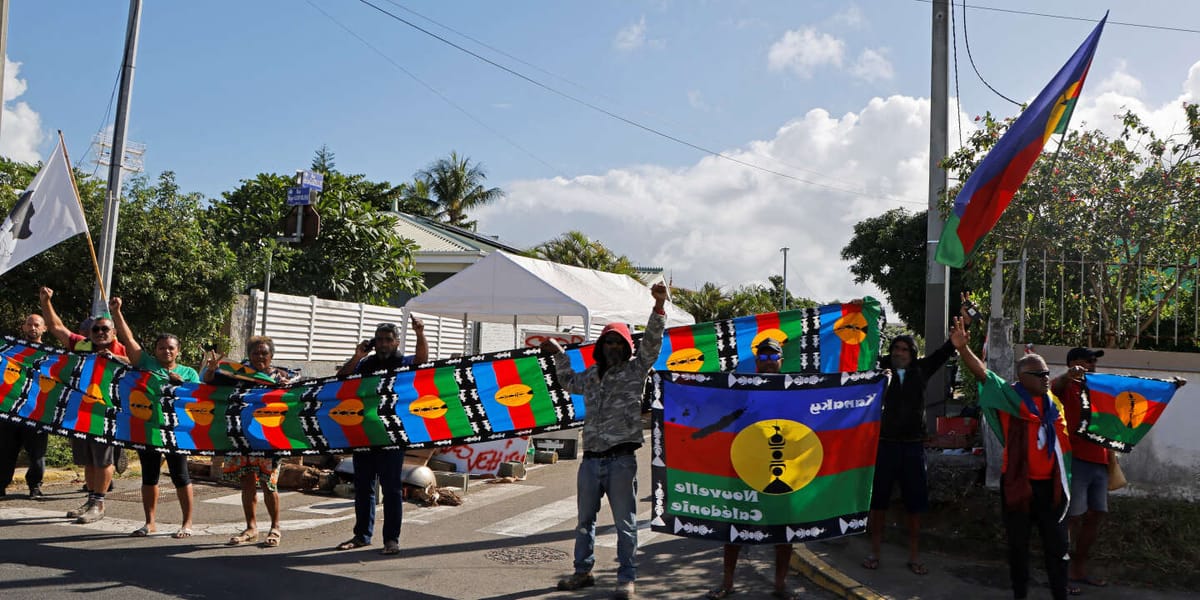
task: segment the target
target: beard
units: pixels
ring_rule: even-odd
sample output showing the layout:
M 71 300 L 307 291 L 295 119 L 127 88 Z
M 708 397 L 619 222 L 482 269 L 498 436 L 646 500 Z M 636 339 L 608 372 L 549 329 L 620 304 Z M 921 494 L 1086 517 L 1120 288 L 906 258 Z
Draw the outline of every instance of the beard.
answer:
M 610 366 L 614 366 L 624 361 L 625 359 L 625 354 L 619 346 L 606 345 L 603 350 L 605 361 Z

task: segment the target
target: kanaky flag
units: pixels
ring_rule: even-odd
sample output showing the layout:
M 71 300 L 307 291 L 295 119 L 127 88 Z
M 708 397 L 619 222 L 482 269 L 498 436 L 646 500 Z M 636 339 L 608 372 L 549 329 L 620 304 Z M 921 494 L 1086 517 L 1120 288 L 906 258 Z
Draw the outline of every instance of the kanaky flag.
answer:
M 1082 88 L 1107 17 L 1107 13 L 1070 59 L 1017 119 L 973 172 L 955 199 L 953 210 L 944 227 L 935 255 L 937 262 L 960 269 L 976 248 L 980 239 L 993 228 L 1023 182 L 1051 135 L 1064 132 Z
M 34 256 L 73 236 L 87 231 L 87 224 L 75 191 L 61 138 L 59 144 L 18 200 L 9 214 L 0 226 L 0 275 Z
M 550 425 L 556 423 L 558 418 L 536 355 L 531 356 L 477 364 L 471 367 L 479 399 L 484 408 L 493 432 L 525 430 L 539 425 Z
M 663 494 L 652 509 L 652 530 L 735 543 L 791 543 L 864 532 L 870 501 L 886 375 L 877 371 L 853 373 L 800 375 L 775 374 L 700 376 L 677 372 L 656 374 L 657 400 L 653 406 L 652 487 Z
M 1089 373 L 1086 378 L 1087 392 L 1084 396 L 1079 433 L 1098 444 L 1117 451 L 1128 452 L 1142 439 L 1162 414 L 1178 387 L 1173 381 L 1118 375 Z
M 864 302 L 824 305 L 819 307 L 820 372 L 827 373 L 865 371 L 874 367 L 878 360 L 881 343 L 879 327 L 881 309 L 878 301 L 868 297 Z

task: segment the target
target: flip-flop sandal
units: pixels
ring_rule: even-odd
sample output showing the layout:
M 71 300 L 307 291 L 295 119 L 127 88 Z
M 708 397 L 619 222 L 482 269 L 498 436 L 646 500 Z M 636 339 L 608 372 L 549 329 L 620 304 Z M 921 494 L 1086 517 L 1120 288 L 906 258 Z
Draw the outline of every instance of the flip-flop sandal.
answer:
M 915 561 L 911 561 L 906 563 L 906 565 L 910 571 L 914 574 L 919 575 L 924 575 L 928 574 L 928 569 L 921 562 Z
M 721 600 L 735 593 L 737 591 L 732 588 L 719 587 L 710 591 L 706 594 L 705 598 L 709 600 Z
M 279 547 L 281 540 L 281 533 L 280 529 L 272 528 L 266 537 L 264 542 L 264 546 L 270 548 Z
M 861 564 L 862 567 L 869 570 L 875 570 L 879 568 L 880 562 L 878 558 L 872 555 L 867 556 Z
M 228 544 L 232 546 L 255 542 L 258 538 L 258 532 L 255 530 L 248 529 L 236 536 L 231 537 Z
M 181 539 L 190 538 L 193 534 L 192 528 L 187 527 L 183 527 L 176 532 L 171 536 L 175 539 Z
M 130 533 L 128 537 L 148 537 L 151 532 L 149 528 L 144 526 Z
M 1073 596 L 1078 596 L 1083 593 L 1082 589 L 1078 586 L 1072 583 L 1068 583 L 1067 587 L 1067 591 L 1068 595 Z

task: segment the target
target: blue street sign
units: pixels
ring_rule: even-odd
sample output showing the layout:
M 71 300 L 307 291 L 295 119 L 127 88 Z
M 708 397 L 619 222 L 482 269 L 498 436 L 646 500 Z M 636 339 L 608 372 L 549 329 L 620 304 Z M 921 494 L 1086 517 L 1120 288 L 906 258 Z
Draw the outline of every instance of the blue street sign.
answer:
M 302 206 L 312 204 L 312 198 L 315 194 L 313 189 L 308 187 L 289 187 L 287 191 L 287 206 Z
M 318 191 L 323 190 L 323 175 L 317 172 L 305 170 L 300 172 L 300 186 Z

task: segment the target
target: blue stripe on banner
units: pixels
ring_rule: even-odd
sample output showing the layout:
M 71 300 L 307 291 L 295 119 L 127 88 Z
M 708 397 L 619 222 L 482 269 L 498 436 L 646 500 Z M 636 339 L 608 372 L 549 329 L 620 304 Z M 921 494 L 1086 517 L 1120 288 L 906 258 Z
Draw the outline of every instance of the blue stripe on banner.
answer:
M 478 397 L 484 408 L 486 416 L 491 424 L 493 432 L 500 431 L 512 431 L 514 427 L 508 408 L 495 401 L 495 396 L 499 390 L 499 386 L 492 363 L 471 365 L 471 369 L 474 376 Z
M 565 351 L 574 372 L 583 373 L 586 368 L 581 350 L 577 348 Z M 574 415 L 576 420 L 583 420 L 586 413 L 584 398 L 581 394 L 571 394 L 571 398 L 574 409 Z M 665 364 L 665 358 L 661 358 L 668 355 L 660 352 L 660 358 Z
M 1168 403 L 1175 393 L 1176 387 L 1172 382 L 1159 380 L 1108 374 L 1090 373 L 1087 376 L 1087 385 L 1089 389 L 1115 396 L 1122 392 L 1134 392 L 1143 396 L 1148 400 L 1161 403 Z
M 329 448 L 345 448 L 351 446 L 341 426 L 328 414 L 340 404 L 337 395 L 337 391 L 342 385 L 338 383 L 321 386 L 314 397 L 319 406 L 315 414 L 321 429 L 321 433 L 326 439 Z
M 879 420 L 881 415 L 882 398 L 878 394 L 879 384 L 869 384 L 822 388 L 779 390 L 731 390 L 721 387 L 708 387 L 683 385 L 663 380 L 663 393 L 670 396 L 672 402 L 664 403 L 664 421 L 698 429 L 712 426 L 731 416 L 737 409 L 745 409 L 744 413 L 722 427 L 720 431 L 737 432 L 758 421 L 784 416 L 803 423 L 815 431 L 846 429 Z
M 392 391 L 396 396 L 396 415 L 400 420 L 407 435 L 409 443 L 429 442 L 431 438 L 424 419 L 413 414 L 408 407 L 418 398 L 416 388 L 414 384 L 416 371 L 396 373 L 393 380 Z
M 733 319 L 733 324 L 737 346 L 739 365 L 746 363 L 753 365 L 753 362 L 756 357 L 755 353 L 755 349 L 751 347 L 751 343 L 758 332 L 759 327 L 757 317 L 753 315 Z M 748 372 L 754 372 L 751 368 Z
M 820 361 L 820 371 L 824 373 L 836 373 L 841 371 L 840 358 L 842 347 L 842 340 L 833 332 L 836 321 L 842 317 L 843 312 L 841 304 L 832 304 L 819 306 L 820 333 L 819 331 L 820 347 L 819 357 Z

